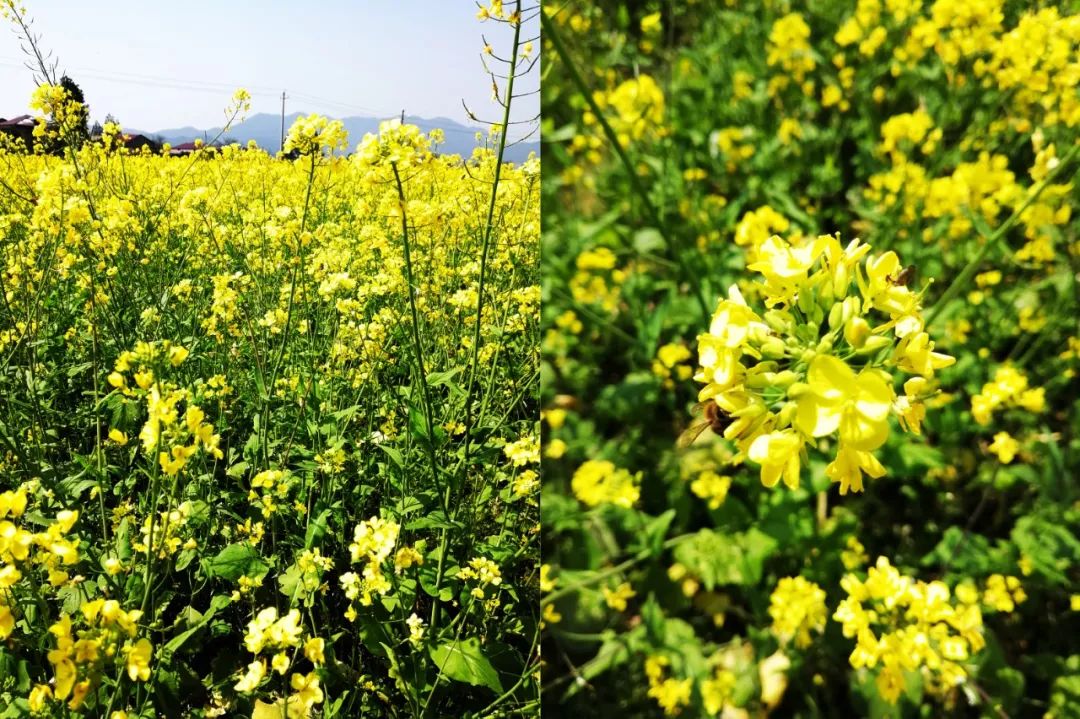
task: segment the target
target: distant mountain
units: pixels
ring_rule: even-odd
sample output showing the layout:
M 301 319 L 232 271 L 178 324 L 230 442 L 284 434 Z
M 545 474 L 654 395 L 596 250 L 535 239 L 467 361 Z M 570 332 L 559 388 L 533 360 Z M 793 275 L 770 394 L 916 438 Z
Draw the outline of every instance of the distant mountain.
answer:
M 270 152 L 275 152 L 280 149 L 281 116 L 265 113 L 258 113 L 233 126 L 222 138 L 244 144 L 253 139 L 260 147 Z M 416 125 L 426 132 L 436 128 L 444 130 L 445 142 L 440 148 L 441 153 L 469 156 L 477 144 L 475 136 L 479 128 L 467 126 L 446 117 L 426 118 L 406 116 L 404 121 Z M 221 126 L 202 130 L 191 126 L 150 131 L 124 129 L 130 134 L 141 134 L 151 137 L 159 136 L 174 145 L 199 139 L 212 140 L 221 132 Z M 366 133 L 377 133 L 381 118 L 355 116 L 340 118 L 349 134 L 349 150 L 353 150 Z M 526 159 L 531 151 L 540 154 L 539 142 L 525 142 L 508 146 L 505 159 L 518 164 Z M 285 116 L 286 133 L 293 122 L 305 113 L 293 113 Z

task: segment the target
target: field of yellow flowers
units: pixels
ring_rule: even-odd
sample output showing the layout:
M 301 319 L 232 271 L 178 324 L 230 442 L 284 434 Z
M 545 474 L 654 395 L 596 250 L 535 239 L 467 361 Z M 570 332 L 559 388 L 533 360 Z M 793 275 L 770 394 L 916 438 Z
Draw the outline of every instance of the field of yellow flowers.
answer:
M 543 705 L 553 716 L 824 717 L 1080 717 L 1080 489 L 1080 416 L 1076 377 L 1080 351 L 1080 242 L 1074 217 L 1080 205 L 1080 17 L 1074 2 L 1026 4 L 1009 0 L 848 0 L 844 2 L 595 2 L 545 5 L 542 362 L 543 452 L 542 535 Z
M 296 121 L 284 144 L 292 160 L 234 146 L 176 158 L 116 148 L 116 126 L 97 144 L 73 141 L 84 111 L 58 85 L 42 83 L 34 97 L 40 144 L 60 149 L 50 154 L 0 149 L 0 717 L 403 717 L 527 715 L 538 707 L 535 671 L 539 641 L 539 159 L 517 166 L 500 162 L 506 141 L 496 133 L 468 159 L 438 154 L 439 135 L 388 120 L 377 135 L 348 139 L 340 123 L 315 115 Z M 248 97 L 239 91 L 230 116 L 243 112 Z

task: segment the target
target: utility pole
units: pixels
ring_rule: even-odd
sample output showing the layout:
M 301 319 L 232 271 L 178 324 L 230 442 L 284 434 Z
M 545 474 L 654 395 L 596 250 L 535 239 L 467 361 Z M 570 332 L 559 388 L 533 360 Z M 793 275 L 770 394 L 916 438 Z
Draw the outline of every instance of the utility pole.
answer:
M 284 153 L 285 126 L 284 128 L 285 118 L 285 106 L 286 94 L 284 90 L 281 95 L 281 110 L 280 149 Z
M 405 123 L 405 109 L 402 109 L 400 122 L 403 126 Z

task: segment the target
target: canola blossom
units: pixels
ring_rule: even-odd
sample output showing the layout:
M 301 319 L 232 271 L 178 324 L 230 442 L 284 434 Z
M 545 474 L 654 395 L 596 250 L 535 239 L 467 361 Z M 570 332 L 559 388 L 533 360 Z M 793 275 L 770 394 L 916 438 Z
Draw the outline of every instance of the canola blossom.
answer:
M 867 668 L 876 670 L 875 683 L 882 697 L 894 705 L 905 686 L 904 672 L 919 671 L 925 676 L 928 691 L 944 696 L 967 677 L 966 662 L 985 647 L 982 613 L 977 592 L 958 588 L 955 597 L 948 586 L 941 581 L 923 582 L 902 574 L 884 557 L 879 557 L 875 565 L 869 568 L 866 579 L 861 581 L 856 575 L 846 575 L 840 584 L 848 596 L 838 606 L 832 617 L 842 624 L 844 637 L 857 639 L 849 660 L 854 669 Z
M 718 305 L 708 332 L 698 337 L 700 400 L 714 402 L 730 421 L 722 435 L 761 468 L 761 483 L 770 488 L 782 480 L 790 489 L 798 488 L 805 451 L 822 437 L 837 437 L 835 456 L 825 471 L 842 493 L 863 491 L 863 476 L 882 477 L 886 470 L 872 453 L 886 442 L 890 432 L 889 417 L 896 416 L 904 430 L 918 434 L 925 411 L 924 400 L 934 392 L 934 372 L 955 363 L 951 356 L 938 352 L 924 327 L 919 294 L 901 281 L 902 265 L 893 251 L 874 256 L 870 247 L 854 239 L 844 247 L 836 236 L 822 236 L 794 244 L 774 235 L 747 249 L 753 260 L 747 267 L 762 276 L 751 288 L 761 299 L 765 309 L 753 309 L 736 285 Z M 894 377 L 906 375 L 901 395 L 894 390 Z
M 407 705 L 419 716 L 428 702 L 452 714 L 482 708 L 512 685 L 497 677 L 478 685 L 451 665 L 443 685 L 402 683 L 397 666 L 430 667 L 432 682 L 464 631 L 473 655 L 514 656 L 523 676 L 531 659 L 525 634 L 490 632 L 493 624 L 529 613 L 536 535 L 515 530 L 537 523 L 539 443 L 533 415 L 540 292 L 537 284 L 539 160 L 499 164 L 495 132 L 469 157 L 440 154 L 441 134 L 390 120 L 366 138 L 350 140 L 340 122 L 316 115 L 300 117 L 289 130 L 281 158 L 253 148 L 203 146 L 188 157 L 124 149 L 114 127 L 99 142 L 69 143 L 80 109 L 65 89 L 44 83 L 32 102 L 41 114 L 36 152 L 0 145 L 0 263 L 4 406 L 25 408 L 5 417 L 6 432 L 20 439 L 0 456 L 0 641 L 0 667 L 20 667 L 20 683 L 0 686 L 0 704 L 42 716 L 276 716 L 297 719 L 323 715 L 330 700 L 341 715 L 388 715 Z

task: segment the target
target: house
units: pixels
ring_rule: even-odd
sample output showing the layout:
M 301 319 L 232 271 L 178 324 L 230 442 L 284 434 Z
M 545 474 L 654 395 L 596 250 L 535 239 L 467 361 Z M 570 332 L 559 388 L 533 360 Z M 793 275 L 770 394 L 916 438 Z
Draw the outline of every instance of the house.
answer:
M 23 115 L 9 119 L 0 118 L 0 133 L 22 140 L 28 152 L 33 150 L 33 130 L 36 124 L 34 119 L 29 115 Z
M 135 152 L 140 151 L 143 147 L 147 147 L 151 152 L 156 153 L 161 151 L 161 144 L 142 134 L 125 134 L 121 137 L 124 147 Z
M 224 146 L 220 144 L 207 144 L 192 142 L 186 142 L 171 147 L 169 154 L 173 156 L 186 156 L 194 153 L 198 148 L 211 153 L 217 152 Z

